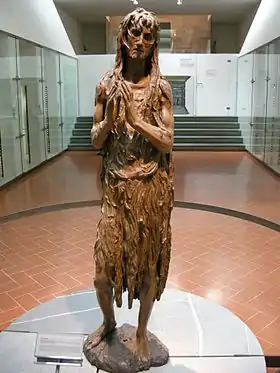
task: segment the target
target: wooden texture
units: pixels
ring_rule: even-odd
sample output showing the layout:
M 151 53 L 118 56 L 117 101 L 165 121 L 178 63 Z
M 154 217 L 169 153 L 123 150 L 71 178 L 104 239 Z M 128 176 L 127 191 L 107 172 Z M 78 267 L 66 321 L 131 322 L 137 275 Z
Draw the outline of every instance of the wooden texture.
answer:
M 103 340 L 95 349 L 87 350 L 87 340 L 85 343 L 84 352 L 89 362 L 101 370 L 114 373 L 135 373 L 140 371 L 144 368 L 135 355 L 135 342 L 136 328 L 128 324 L 125 324 L 117 329 Z M 154 334 L 148 332 L 148 340 L 150 353 L 149 366 L 152 367 L 158 367 L 166 364 L 169 359 L 169 354 L 168 350 L 158 339 Z
M 101 151 L 103 161 L 101 177 L 103 195 L 102 202 L 102 214 L 97 231 L 97 238 L 94 251 L 96 273 L 94 282 L 100 307 L 103 313 L 104 321 L 100 328 L 89 336 L 85 347 L 90 357 L 90 351 L 96 351 L 104 339 L 115 330 L 116 322 L 113 307 L 114 299 L 118 307 L 122 307 L 122 296 L 124 291 L 128 290 L 128 307 L 131 308 L 134 299 L 140 299 L 139 323 L 132 349 L 137 363 L 137 370 L 134 365 L 124 372 L 131 372 L 148 369 L 151 365 L 150 350 L 147 334 L 147 325 L 155 300 L 160 300 L 167 281 L 171 252 L 171 227 L 170 222 L 174 199 L 173 176 L 173 129 L 174 125 L 172 91 L 170 85 L 160 73 L 158 57 L 159 45 L 159 21 L 155 15 L 138 7 L 134 12 L 127 15 L 120 24 L 117 40 L 116 62 L 113 71 L 107 72 L 96 88 L 94 122 L 91 132 L 93 146 Z M 121 353 L 116 361 L 124 362 Z

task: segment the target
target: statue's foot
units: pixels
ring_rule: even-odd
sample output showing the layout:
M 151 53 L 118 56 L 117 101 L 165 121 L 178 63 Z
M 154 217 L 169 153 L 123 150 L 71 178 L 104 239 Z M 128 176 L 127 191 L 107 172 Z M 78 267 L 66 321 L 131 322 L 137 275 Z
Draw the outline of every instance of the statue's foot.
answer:
M 147 338 L 137 338 L 136 341 L 136 357 L 142 370 L 149 370 L 151 366 L 151 360 L 152 358 L 149 349 L 148 341 Z
M 86 341 L 85 347 L 88 351 L 89 350 L 99 345 L 104 338 L 115 330 L 116 326 L 116 322 L 114 320 L 113 322 L 107 323 L 103 323 L 98 329 L 98 330 L 89 335 Z

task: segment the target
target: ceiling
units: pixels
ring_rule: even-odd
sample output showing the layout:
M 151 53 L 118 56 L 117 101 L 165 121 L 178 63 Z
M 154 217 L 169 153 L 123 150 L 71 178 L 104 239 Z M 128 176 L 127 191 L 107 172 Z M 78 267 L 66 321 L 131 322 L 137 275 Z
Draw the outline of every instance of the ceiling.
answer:
M 158 14 L 212 14 L 214 22 L 229 23 L 238 23 L 262 1 L 260 0 L 182 0 L 182 5 L 177 5 L 177 0 L 138 0 L 139 5 L 133 5 L 132 0 L 53 0 L 57 5 L 80 22 L 103 22 L 105 16 L 120 15 L 124 15 L 132 10 L 137 6 L 145 7 L 148 10 L 152 10 Z

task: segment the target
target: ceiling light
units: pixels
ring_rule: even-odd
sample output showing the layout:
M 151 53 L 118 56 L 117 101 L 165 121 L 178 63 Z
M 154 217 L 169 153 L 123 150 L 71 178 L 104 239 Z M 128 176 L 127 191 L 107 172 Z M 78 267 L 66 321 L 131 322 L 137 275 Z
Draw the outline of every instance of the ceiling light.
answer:
M 182 0 L 178 0 L 177 3 L 177 5 L 182 5 Z

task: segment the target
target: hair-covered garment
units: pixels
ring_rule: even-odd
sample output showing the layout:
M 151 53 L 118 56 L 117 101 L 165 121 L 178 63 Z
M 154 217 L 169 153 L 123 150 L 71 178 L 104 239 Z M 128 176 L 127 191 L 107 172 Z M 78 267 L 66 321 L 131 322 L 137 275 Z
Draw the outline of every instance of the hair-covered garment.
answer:
M 101 176 L 103 192 L 102 203 L 102 216 L 97 228 L 97 238 L 95 246 L 96 282 L 100 279 L 105 278 L 109 281 L 114 291 L 116 303 L 119 308 L 122 304 L 122 293 L 128 290 L 128 308 L 132 307 L 133 299 L 139 299 L 141 289 L 147 273 L 152 273 L 155 279 L 155 299 L 159 300 L 166 284 L 170 260 L 171 244 L 171 229 L 170 222 L 174 199 L 173 176 L 173 163 L 172 152 L 167 154 L 159 151 L 141 134 L 133 129 L 127 122 L 125 104 L 122 97 L 117 112 L 115 107 L 113 118 L 113 126 L 104 144 L 101 152 L 103 159 L 103 164 Z M 147 74 L 139 83 L 129 83 L 133 98 L 133 102 L 138 117 L 153 126 L 162 126 L 161 115 L 163 104 L 172 109 L 172 94 L 170 86 L 166 79 L 160 74 L 158 63 L 158 39 L 159 23 L 152 13 L 139 9 L 127 16 L 120 26 L 115 68 L 106 74 L 97 86 L 95 100 L 103 104 L 105 116 L 106 103 L 113 87 L 119 84 L 123 79 L 122 73 L 124 54 L 124 48 L 122 40 L 125 35 L 125 31 L 132 21 L 143 22 L 150 27 L 154 28 L 156 35 L 156 41 L 149 58 L 146 62 Z

